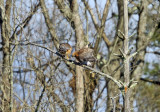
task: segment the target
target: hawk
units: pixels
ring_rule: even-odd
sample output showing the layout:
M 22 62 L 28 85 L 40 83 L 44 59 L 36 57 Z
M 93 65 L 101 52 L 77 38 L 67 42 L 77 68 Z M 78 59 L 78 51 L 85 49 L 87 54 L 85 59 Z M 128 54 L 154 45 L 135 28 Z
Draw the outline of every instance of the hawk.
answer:
M 72 49 L 72 47 L 67 43 L 61 43 L 59 46 L 58 52 L 61 54 L 58 54 L 62 57 L 67 57 L 65 58 L 69 59 Z
M 83 48 L 79 50 L 74 52 L 72 55 L 74 57 L 82 64 L 90 66 L 94 65 L 93 64 L 96 60 L 96 58 L 94 56 L 94 50 L 90 48 Z

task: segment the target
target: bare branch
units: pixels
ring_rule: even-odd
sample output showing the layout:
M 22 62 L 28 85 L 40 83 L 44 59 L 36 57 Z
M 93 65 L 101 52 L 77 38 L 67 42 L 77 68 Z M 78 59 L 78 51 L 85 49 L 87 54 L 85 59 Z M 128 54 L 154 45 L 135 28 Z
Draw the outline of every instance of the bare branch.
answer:
M 85 6 L 88 10 L 90 14 L 95 27 L 98 33 L 100 34 L 100 28 L 97 21 L 95 16 L 92 10 L 89 5 L 86 1 L 87 0 L 82 0 L 82 2 L 83 2 Z M 108 46 L 112 45 L 111 44 L 105 33 L 106 32 L 102 32 L 102 36 L 104 40 L 107 45 Z M 104 12 L 106 15 L 108 14 L 106 14 L 107 10 L 108 7 L 106 5 Z M 103 16 L 104 19 L 106 19 L 106 16 Z M 107 8 L 106 9 L 106 7 L 107 7 Z M 103 21 L 104 23 L 104 20 Z M 96 47 L 97 49 L 97 46 Z
M 99 12 L 97 0 L 94 0 L 97 13 L 99 20 L 101 20 L 101 14 Z
M 42 12 L 44 16 L 48 29 L 51 34 L 52 38 L 53 41 L 55 46 L 56 46 L 57 49 L 59 45 L 59 41 L 54 28 L 53 27 L 51 22 L 50 19 L 47 8 L 46 8 L 44 0 L 40 0 L 40 4 L 42 9 Z
M 32 55 L 32 54 L 29 55 L 31 56 L 27 58 L 27 60 L 30 66 L 36 73 L 39 80 L 42 86 L 43 84 L 44 86 L 44 87 L 41 95 L 39 98 L 38 103 L 37 101 L 37 106 L 35 110 L 36 111 L 38 111 L 39 104 L 42 98 L 44 93 L 43 92 L 43 91 L 47 90 L 48 92 L 47 93 L 52 96 L 54 101 L 59 105 L 64 112 L 68 112 L 69 109 L 63 102 L 59 97 L 59 96 L 54 93 L 54 88 L 51 84 L 50 86 L 49 83 L 46 83 L 45 76 L 43 72 L 44 71 L 37 67 L 36 66 L 33 60 Z M 47 81 L 50 81 L 52 77 L 49 77 L 51 78 Z M 52 88 L 50 89 L 46 89 L 48 88 Z M 32 44 L 35 45 L 37 44 Z M 45 88 L 46 86 L 47 88 Z
M 38 3 L 38 4 L 34 6 L 33 12 L 31 12 L 28 16 L 23 22 L 18 25 L 17 26 L 14 31 L 10 39 L 12 41 L 14 40 L 15 32 L 17 36 L 18 35 L 19 35 L 23 29 L 27 26 L 28 26 L 29 23 L 32 18 L 32 17 L 36 12 L 37 11 L 39 6 L 40 6 L 40 3 Z M 20 26 L 20 30 L 17 31 L 17 30 Z
M 123 0 L 124 6 L 123 4 L 124 8 L 124 41 L 123 40 L 124 44 L 123 43 L 124 47 L 124 53 L 121 52 L 123 55 L 125 59 L 124 60 L 124 74 L 125 86 L 126 84 L 125 89 L 124 104 L 124 108 L 125 110 L 123 111 L 127 112 L 130 112 L 130 99 L 129 101 L 130 97 L 130 91 L 127 90 L 129 82 L 130 82 L 130 67 L 129 69 L 130 65 L 130 63 L 129 59 L 130 61 L 128 54 L 129 49 L 129 45 L 128 30 L 128 2 L 127 0 Z M 123 33 L 119 32 L 122 34 L 123 36 Z
M 151 52 L 149 51 L 145 53 L 152 53 L 158 55 L 160 55 L 160 52 L 156 51 Z
M 160 81 L 157 81 L 149 79 L 143 78 L 141 78 L 139 79 L 145 82 L 149 82 L 157 85 L 160 85 Z
M 45 90 L 45 84 L 44 82 L 44 86 L 40 96 L 36 106 L 35 112 L 38 112 L 39 106 L 43 97 Z
M 102 33 L 105 27 L 105 23 L 108 15 L 110 3 L 110 0 L 106 0 L 105 8 L 104 9 L 102 19 L 101 21 Z
M 58 7 L 61 12 L 67 20 L 70 24 L 73 20 L 72 19 L 72 11 L 69 6 L 66 5 L 64 0 L 54 0 L 55 3 Z M 72 1 L 70 5 L 72 8 L 73 6 L 72 7 L 73 1 L 71 0 Z

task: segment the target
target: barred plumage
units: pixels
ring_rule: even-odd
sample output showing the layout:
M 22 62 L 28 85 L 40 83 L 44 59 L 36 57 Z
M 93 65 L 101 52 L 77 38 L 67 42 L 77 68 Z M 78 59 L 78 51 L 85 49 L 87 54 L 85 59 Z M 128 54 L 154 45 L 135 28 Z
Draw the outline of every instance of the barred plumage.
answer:
M 92 63 L 96 61 L 96 58 L 94 56 L 94 50 L 90 48 L 83 48 L 79 50 L 74 52 L 72 55 L 74 58 L 75 56 L 77 60 L 82 63 L 87 65 L 92 66 Z

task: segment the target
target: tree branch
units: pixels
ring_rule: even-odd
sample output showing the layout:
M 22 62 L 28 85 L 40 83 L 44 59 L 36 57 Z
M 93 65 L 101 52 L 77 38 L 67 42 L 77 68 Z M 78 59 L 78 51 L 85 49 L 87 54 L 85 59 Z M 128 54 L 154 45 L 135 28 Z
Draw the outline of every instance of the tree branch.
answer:
M 50 20 L 50 19 L 47 8 L 46 8 L 44 0 L 40 0 L 40 4 L 42 9 L 42 12 L 44 16 L 46 24 L 50 33 L 51 33 L 52 39 L 56 48 L 58 49 L 59 45 L 59 40 L 56 34 L 56 32 Z
M 93 12 L 88 3 L 84 0 L 81 1 L 84 3 L 84 4 L 87 10 L 88 10 L 90 14 L 95 27 L 98 33 L 100 34 L 100 28 L 97 21 L 95 16 Z M 105 6 L 104 13 L 105 15 L 103 15 L 102 19 L 103 17 L 103 23 L 102 21 L 103 25 L 106 19 L 106 15 L 108 15 L 107 12 L 108 14 L 108 5 L 109 7 L 108 3 L 108 1 Z M 104 31 L 102 32 L 102 36 L 107 46 L 110 46 L 111 44 Z M 97 46 L 96 47 L 97 49 Z
M 67 20 L 70 24 L 73 20 L 72 19 L 72 12 L 69 6 L 66 5 L 64 0 L 54 0 L 55 3 L 58 7 L 61 12 Z M 71 4 L 70 4 L 71 6 L 73 5 Z M 72 2 L 73 2 L 73 1 L 72 0 Z
M 124 44 L 123 42 L 124 48 L 124 52 L 122 53 L 125 59 L 124 60 L 124 80 L 126 81 L 124 81 L 127 86 L 125 86 L 125 90 L 124 103 L 124 108 L 125 110 L 123 111 L 128 112 L 130 112 L 130 92 L 128 88 L 130 81 L 130 59 L 128 55 L 129 48 L 129 44 L 128 31 L 128 2 L 127 0 L 123 0 L 123 4 L 124 8 L 123 11 L 124 9 L 124 42 L 123 40 Z
M 45 85 L 43 89 L 41 96 L 42 95 L 41 97 L 40 95 L 37 105 L 37 109 L 36 107 L 35 112 L 38 111 L 38 107 L 41 99 L 42 99 L 43 93 L 44 90 L 45 92 L 45 89 L 49 91 L 47 93 L 50 95 L 48 96 L 52 96 L 54 101 L 60 106 L 63 111 L 64 112 L 68 112 L 68 108 L 69 109 L 63 102 L 59 97 L 59 96 L 54 93 L 54 86 L 48 84 L 49 82 L 46 83 L 45 76 L 43 72 L 44 71 L 46 70 L 42 70 L 38 67 L 36 67 L 36 66 L 32 57 L 32 56 L 28 58 L 27 59 L 27 60 L 30 66 L 35 72 L 37 74 L 37 78 L 38 78 L 41 84 L 41 85 Z M 53 89 L 46 89 L 50 87 Z M 32 44 L 30 45 L 35 45 L 36 47 L 36 44 Z M 51 79 L 51 76 L 50 79 L 48 81 L 52 80 Z M 48 49 L 49 51 L 49 48 L 45 48 Z M 47 88 L 45 88 L 46 85 Z
M 156 51 L 151 52 L 149 51 L 145 53 L 152 53 L 158 55 L 160 55 L 160 52 Z
M 160 85 L 160 81 L 157 81 L 149 79 L 143 78 L 141 78 L 139 79 L 145 82 L 154 83 L 152 84 Z
M 38 8 L 40 5 L 40 3 L 38 3 L 38 4 L 34 6 L 33 13 L 32 11 L 29 15 L 22 23 L 18 24 L 13 33 L 10 39 L 12 42 L 14 40 L 15 32 L 17 36 L 18 35 L 20 34 L 20 33 L 23 29 L 24 28 L 27 26 L 28 26 L 29 23 L 32 18 L 32 17 L 38 9 Z M 20 30 L 17 31 L 17 30 L 19 27 L 20 25 Z

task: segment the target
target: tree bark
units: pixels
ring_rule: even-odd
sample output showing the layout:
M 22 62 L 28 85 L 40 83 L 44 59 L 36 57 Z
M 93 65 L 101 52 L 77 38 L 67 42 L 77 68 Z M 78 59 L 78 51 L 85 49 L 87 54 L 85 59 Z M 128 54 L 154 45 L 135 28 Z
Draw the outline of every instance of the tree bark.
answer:
M 1 28 L 2 44 L 3 58 L 2 77 L 1 84 L 2 97 L 1 95 L 2 101 L 1 99 L 2 103 L 2 106 L 1 104 L 2 110 L 2 111 L 9 112 L 7 111 L 12 111 L 12 103 L 10 95 L 10 89 L 11 91 L 10 84 L 11 82 L 10 81 L 11 75 L 10 77 L 11 71 L 11 66 L 12 68 L 10 57 L 11 54 L 10 49 L 10 39 L 9 41 L 11 31 L 10 30 L 10 17 L 12 2 L 12 0 L 7 0 L 6 3 L 5 8 L 4 5 L 4 1 L 2 0 L 0 1 L 1 17 L 2 21 Z
M 130 76 L 130 72 L 129 65 L 130 67 L 129 63 L 130 64 L 128 52 L 129 43 L 128 34 L 128 1 L 126 0 L 124 0 L 124 38 L 125 36 L 124 43 L 124 53 L 125 57 L 123 58 L 125 58 L 123 62 L 124 62 L 124 78 L 125 82 L 124 82 L 126 85 L 127 86 L 127 83 L 128 85 L 130 81 L 130 77 L 129 74 Z M 126 92 L 125 90 L 124 102 L 124 106 L 125 112 L 130 112 L 130 99 L 129 101 L 130 96 L 130 92 L 128 89 Z M 125 87 L 126 88 L 127 88 L 129 87 Z
M 124 21 L 123 15 L 124 17 L 123 12 L 123 2 L 122 0 L 118 0 L 118 22 L 116 32 L 117 30 L 116 34 L 115 39 L 112 45 L 112 46 L 109 47 L 109 58 L 107 64 L 108 62 L 106 69 L 105 68 L 104 72 L 109 74 L 113 74 L 112 77 L 113 77 L 118 80 L 120 79 L 120 77 L 121 71 L 119 70 L 114 74 L 113 73 L 115 69 L 119 66 L 120 66 L 119 60 L 117 60 L 117 57 L 112 54 L 114 53 L 120 55 L 119 48 L 122 48 L 123 44 L 122 40 L 121 40 L 117 37 L 118 31 L 119 30 L 123 32 L 123 19 Z M 116 95 L 120 93 L 119 92 L 118 88 L 114 82 L 110 80 L 107 79 L 106 82 L 107 80 L 107 107 L 106 112 L 111 112 L 112 108 L 113 110 L 113 106 L 111 98 L 112 97 L 118 96 Z M 118 97 L 116 100 L 115 98 L 116 105 L 118 105 L 119 101 Z
M 86 75 L 85 72 L 82 67 L 78 66 L 76 66 L 76 112 L 84 112 L 84 83 L 83 76 Z M 76 42 L 76 50 L 80 49 L 80 48 L 84 47 L 85 44 L 84 39 L 85 41 L 84 37 L 84 34 L 82 25 L 79 14 L 78 5 L 77 0 L 73 0 L 75 1 L 72 1 L 73 11 L 72 17 L 74 24 L 75 28 Z
M 137 50 L 141 48 L 142 47 L 147 45 L 149 40 L 147 39 L 145 34 L 147 21 L 147 15 L 146 17 L 147 11 L 148 2 L 146 1 L 142 1 L 142 6 L 140 8 L 140 12 L 138 26 L 137 38 L 136 41 L 137 41 L 136 48 Z M 132 75 L 133 75 L 133 77 L 137 80 L 139 80 L 142 73 L 143 68 L 142 70 L 144 63 L 145 49 L 142 50 L 137 54 L 135 62 L 136 62 L 140 61 L 139 65 L 136 67 Z
M 143 74 L 144 60 L 145 62 L 144 58 L 145 58 L 146 47 L 148 43 L 149 39 L 149 36 L 148 39 L 146 35 L 145 35 L 147 20 L 147 11 L 148 1 L 144 0 L 141 3 L 140 11 L 139 16 L 137 35 L 136 44 L 136 49 L 137 51 L 143 47 L 145 48 L 143 49 L 139 52 L 138 53 L 135 58 L 132 66 L 133 70 L 133 72 L 131 74 L 132 78 L 133 78 L 137 81 L 139 81 L 142 74 Z M 137 87 L 135 87 L 132 91 L 131 104 L 133 104 L 134 98 L 136 97 L 134 97 L 136 93 Z

